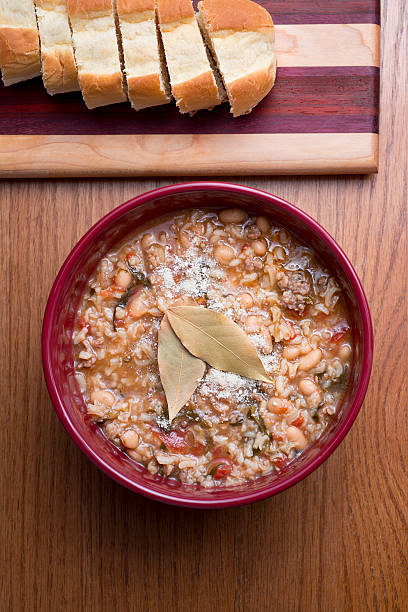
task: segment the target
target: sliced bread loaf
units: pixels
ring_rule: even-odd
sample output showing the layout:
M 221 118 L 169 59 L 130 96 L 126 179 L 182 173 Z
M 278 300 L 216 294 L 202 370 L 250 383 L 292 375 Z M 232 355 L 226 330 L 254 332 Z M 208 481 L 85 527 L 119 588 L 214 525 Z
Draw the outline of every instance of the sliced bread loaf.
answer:
M 41 69 L 39 39 L 33 0 L 0 0 L 0 64 L 2 72 L 2 78 L 5 85 L 9 85 L 41 75 Z
M 267 95 L 274 85 L 276 73 L 276 59 L 274 43 L 274 24 L 271 16 L 263 7 L 250 0 L 203 0 L 198 4 L 199 12 L 198 21 L 206 41 L 214 56 L 225 86 L 231 106 L 231 111 L 235 117 L 248 113 Z
M 195 16 L 191 0 L 156 0 L 157 15 L 162 37 L 166 59 L 173 95 L 180 112 L 192 114 L 201 109 L 210 109 L 219 104 L 225 99 L 225 93 L 221 84 L 215 78 Z
M 66 0 L 35 0 L 36 13 L 41 45 L 41 51 L 42 73 L 44 85 L 50 95 L 79 90 L 79 86 L 73 49 L 71 32 L 67 12 Z
M 86 105 L 91 109 L 97 107 L 125 101 L 127 99 L 124 89 L 112 0 L 67 0 L 68 13 L 70 20 L 80 87 Z
M 168 103 L 171 99 L 168 75 L 158 31 L 156 26 L 155 5 L 154 0 L 116 0 L 116 6 L 123 51 L 124 63 L 124 69 L 127 85 L 128 97 L 133 107 L 137 110 Z

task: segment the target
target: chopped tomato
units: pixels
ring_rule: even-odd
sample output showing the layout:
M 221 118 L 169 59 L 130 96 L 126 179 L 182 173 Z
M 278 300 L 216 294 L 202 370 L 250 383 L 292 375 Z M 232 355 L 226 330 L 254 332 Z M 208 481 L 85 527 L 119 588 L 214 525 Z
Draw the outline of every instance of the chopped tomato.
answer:
M 206 447 L 204 444 L 197 442 L 194 446 L 192 450 L 192 454 L 197 457 L 198 457 L 203 455 Z
M 224 478 L 230 474 L 233 466 L 231 460 L 225 457 L 223 458 L 215 458 L 211 461 L 209 465 L 209 469 L 208 473 L 215 479 L 220 479 Z
M 335 344 L 339 342 L 350 330 L 350 326 L 345 322 L 342 322 L 334 327 L 332 334 L 332 336 L 330 342 Z
M 195 456 L 201 456 L 205 450 L 205 445 L 200 442 L 197 442 L 192 432 L 175 429 L 167 433 L 161 431 L 154 430 L 156 434 L 167 449 L 171 452 L 183 454 L 192 454 Z
M 207 304 L 207 299 L 204 297 L 197 297 L 196 300 L 197 304 L 204 306 Z
M 109 288 L 101 290 L 100 293 L 100 295 L 104 298 L 111 297 L 113 293 L 113 287 L 109 287 Z
M 274 440 L 279 441 L 283 441 L 284 439 L 283 435 L 276 432 L 272 432 L 272 436 Z
M 286 464 L 286 460 L 285 459 L 280 457 L 276 457 L 273 461 L 275 465 L 278 469 L 282 469 L 285 465 Z
M 126 255 L 126 260 L 129 261 L 129 259 L 135 256 L 136 256 L 136 251 L 133 249 L 131 249 Z
M 86 322 L 82 319 L 79 323 L 80 328 L 87 328 L 88 333 L 92 332 L 91 331 L 91 326 L 90 324 Z
M 185 438 L 185 433 L 178 430 L 173 430 L 167 433 L 160 431 L 157 432 L 158 437 L 170 452 L 185 454 L 188 452 L 188 446 L 187 442 Z
M 222 446 L 218 446 L 214 449 L 213 453 L 213 457 L 216 458 L 225 457 L 225 451 L 223 447 Z
M 300 427 L 304 422 L 304 416 L 302 415 L 300 415 L 290 424 L 296 427 Z

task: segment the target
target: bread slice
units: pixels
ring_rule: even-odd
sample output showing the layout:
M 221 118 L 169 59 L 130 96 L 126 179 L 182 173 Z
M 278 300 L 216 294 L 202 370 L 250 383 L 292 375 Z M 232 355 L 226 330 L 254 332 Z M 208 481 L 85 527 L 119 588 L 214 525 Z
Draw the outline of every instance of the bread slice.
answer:
M 134 109 L 139 110 L 168 103 L 171 99 L 169 80 L 164 58 L 160 56 L 162 51 L 156 23 L 155 8 L 155 0 L 116 0 L 116 7 L 122 44 L 124 63 L 124 72 L 126 77 L 128 97 Z
M 72 43 L 72 39 L 67 10 L 66 0 L 35 0 L 35 5 L 41 44 L 41 51 L 42 73 L 44 85 L 50 95 L 79 90 L 79 85 Z
M 198 5 L 199 11 L 198 20 L 205 39 L 213 53 L 224 83 L 231 106 L 231 111 L 234 117 L 249 113 L 269 92 L 274 85 L 276 74 L 276 58 L 274 40 L 274 24 L 271 16 L 263 7 L 250 0 L 202 0 Z
M 91 109 L 102 106 L 121 102 L 127 99 L 124 88 L 112 1 L 113 0 L 67 0 L 68 13 L 71 25 L 74 48 L 80 86 L 85 103 Z
M 194 10 L 190 0 L 156 0 L 156 7 L 173 95 L 180 112 L 191 114 L 201 109 L 211 109 L 222 102 L 226 98 L 221 82 L 217 84 L 195 16 Z
M 9 85 L 41 75 L 41 69 L 39 39 L 33 0 L 0 0 L 0 64 L 2 72 L 2 78 L 5 85 Z

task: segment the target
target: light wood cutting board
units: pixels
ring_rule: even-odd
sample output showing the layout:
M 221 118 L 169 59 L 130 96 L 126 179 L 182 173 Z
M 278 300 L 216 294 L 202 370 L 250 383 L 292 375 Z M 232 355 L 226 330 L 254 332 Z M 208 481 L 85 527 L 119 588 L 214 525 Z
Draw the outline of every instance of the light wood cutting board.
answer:
M 371 173 L 377 171 L 380 49 L 379 0 L 262 0 L 261 4 L 270 11 L 275 21 L 278 63 L 277 80 L 273 91 L 250 115 L 233 119 L 226 104 L 211 112 L 203 111 L 190 118 L 179 114 L 174 104 L 137 113 L 126 103 L 88 111 L 78 93 L 49 97 L 38 79 L 0 90 L 0 177 L 127 176 L 182 175 Z

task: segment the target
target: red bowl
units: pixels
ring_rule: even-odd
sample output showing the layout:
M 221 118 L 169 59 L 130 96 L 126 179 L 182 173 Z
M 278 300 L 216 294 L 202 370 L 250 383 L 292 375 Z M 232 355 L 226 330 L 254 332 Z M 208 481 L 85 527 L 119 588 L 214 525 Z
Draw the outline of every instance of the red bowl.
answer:
M 372 366 L 373 340 L 371 317 L 363 289 L 354 269 L 343 252 L 331 236 L 315 221 L 296 207 L 273 195 L 254 189 L 231 184 L 211 182 L 197 182 L 165 187 L 139 196 L 119 206 L 96 223 L 77 244 L 64 263 L 51 290 L 44 317 L 42 337 L 43 368 L 48 389 L 57 414 L 70 436 L 84 453 L 103 471 L 119 483 L 152 499 L 176 505 L 200 508 L 228 507 L 258 501 L 279 493 L 303 479 L 319 466 L 337 447 L 351 427 L 360 409 L 366 393 Z M 325 431 L 321 438 L 278 474 L 266 476 L 241 486 L 213 490 L 183 485 L 172 480 L 152 475 L 113 445 L 87 415 L 86 406 L 74 377 L 72 334 L 77 307 L 88 280 L 100 260 L 112 246 L 140 225 L 164 213 L 195 207 L 215 208 L 238 207 L 253 213 L 263 213 L 285 227 L 304 243 L 311 246 L 336 278 L 343 290 L 352 324 L 354 343 L 354 359 L 350 379 L 340 408 L 330 427 Z

